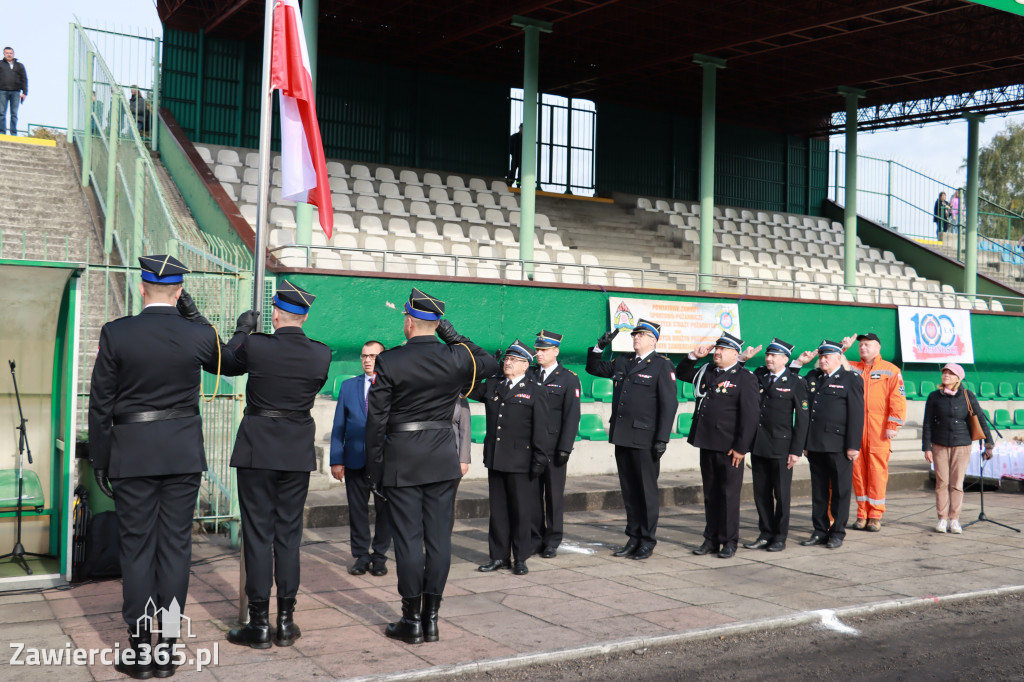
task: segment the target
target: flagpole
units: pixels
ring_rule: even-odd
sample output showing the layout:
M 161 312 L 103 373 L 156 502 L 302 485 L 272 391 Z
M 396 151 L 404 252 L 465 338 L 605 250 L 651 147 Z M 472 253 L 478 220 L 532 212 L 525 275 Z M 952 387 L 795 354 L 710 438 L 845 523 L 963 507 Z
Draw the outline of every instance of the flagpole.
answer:
M 253 309 L 260 313 L 263 309 L 264 285 L 266 258 L 266 240 L 269 202 L 270 150 L 272 115 L 271 62 L 273 27 L 273 11 L 276 0 L 265 0 L 265 20 L 263 47 L 263 65 L 261 90 L 262 96 L 260 118 L 258 195 L 254 250 Z

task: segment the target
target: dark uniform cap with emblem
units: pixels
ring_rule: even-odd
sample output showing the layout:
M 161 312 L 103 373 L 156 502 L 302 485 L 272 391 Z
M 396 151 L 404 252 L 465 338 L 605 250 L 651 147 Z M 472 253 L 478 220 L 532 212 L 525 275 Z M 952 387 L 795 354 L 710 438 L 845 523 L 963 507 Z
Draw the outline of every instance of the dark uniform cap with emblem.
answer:
M 857 341 L 871 340 L 872 341 L 880 342 L 880 340 L 876 333 L 871 332 L 864 334 L 859 334 L 857 337 Z
M 633 335 L 640 333 L 647 332 L 653 334 L 656 340 L 660 338 L 661 325 L 641 318 L 637 323 L 631 333 Z
M 546 349 L 559 347 L 564 335 L 544 330 L 538 333 L 534 346 L 538 349 Z
M 273 304 L 277 307 L 284 311 L 299 315 L 303 315 L 307 314 L 316 297 L 312 294 L 306 291 L 286 280 L 284 280 L 273 297 Z
M 769 354 L 773 354 L 784 355 L 791 358 L 794 346 L 783 341 L 777 337 L 774 337 L 764 353 Z
M 141 269 L 141 279 L 145 282 L 160 284 L 180 284 L 183 280 L 183 275 L 190 272 L 188 268 L 173 256 L 167 255 L 151 255 L 138 258 Z
M 742 340 L 732 335 L 727 332 L 723 331 L 721 337 L 715 342 L 715 347 L 729 348 L 741 352 L 742 350 Z
M 531 362 L 534 358 L 534 354 L 529 347 L 524 344 L 517 338 L 508 348 L 505 353 L 505 357 L 511 356 Z
M 438 321 L 445 313 L 445 306 L 444 302 L 425 293 L 414 287 L 410 294 L 408 302 L 404 306 L 405 313 L 417 319 L 432 321 Z
M 817 351 L 819 355 L 840 354 L 843 352 L 842 343 L 825 339 L 820 344 Z

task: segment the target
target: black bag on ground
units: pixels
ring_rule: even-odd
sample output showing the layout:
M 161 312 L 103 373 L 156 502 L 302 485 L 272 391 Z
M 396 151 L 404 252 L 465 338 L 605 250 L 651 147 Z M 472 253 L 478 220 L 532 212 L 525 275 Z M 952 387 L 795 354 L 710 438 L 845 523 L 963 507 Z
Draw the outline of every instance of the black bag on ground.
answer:
M 115 511 L 107 511 L 95 515 L 89 523 L 89 528 L 86 538 L 86 556 L 81 568 L 80 579 L 104 579 L 121 577 L 121 572 L 119 554 L 119 527 Z

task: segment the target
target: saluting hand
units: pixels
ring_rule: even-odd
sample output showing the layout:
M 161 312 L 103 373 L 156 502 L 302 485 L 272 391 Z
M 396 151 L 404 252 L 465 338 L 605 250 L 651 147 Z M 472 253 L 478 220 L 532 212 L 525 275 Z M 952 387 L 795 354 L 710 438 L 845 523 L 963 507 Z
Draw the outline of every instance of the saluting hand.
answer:
M 745 454 L 736 451 L 730 448 L 729 453 L 732 459 L 731 462 L 732 466 L 738 468 L 742 467 L 744 462 Z
M 740 362 L 745 362 L 754 357 L 757 353 L 761 351 L 763 345 L 758 345 L 757 347 L 753 347 L 749 346 L 740 354 L 739 359 Z
M 339 481 L 343 481 L 344 477 L 344 465 L 331 465 L 331 471 L 332 477 Z
M 612 343 L 614 339 L 619 333 L 619 329 L 616 328 L 603 334 L 597 341 L 596 348 L 601 349 L 607 348 Z
M 856 340 L 857 335 L 853 334 L 843 338 L 842 343 L 842 349 L 844 352 L 850 348 Z
M 260 313 L 254 310 L 247 310 L 240 315 L 237 319 L 235 333 L 243 332 L 250 335 L 257 327 Z
M 699 359 L 705 357 L 712 351 L 714 346 L 711 344 L 705 344 L 697 346 L 692 352 L 695 358 Z
M 817 355 L 817 350 L 804 350 L 798 357 L 795 363 L 798 367 L 801 367 L 812 361 Z

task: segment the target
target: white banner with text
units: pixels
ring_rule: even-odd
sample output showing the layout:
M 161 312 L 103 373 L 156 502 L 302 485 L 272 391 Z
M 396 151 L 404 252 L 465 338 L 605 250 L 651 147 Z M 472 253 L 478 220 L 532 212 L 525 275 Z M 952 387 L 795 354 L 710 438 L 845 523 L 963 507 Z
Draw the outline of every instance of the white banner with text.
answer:
M 619 329 L 621 333 L 613 341 L 612 350 L 618 352 L 631 352 L 633 348 L 629 333 L 641 318 L 661 325 L 661 334 L 657 349 L 661 353 L 685 353 L 691 351 L 701 344 L 714 343 L 724 330 L 741 339 L 738 303 L 676 301 L 613 297 L 608 300 L 612 329 Z

